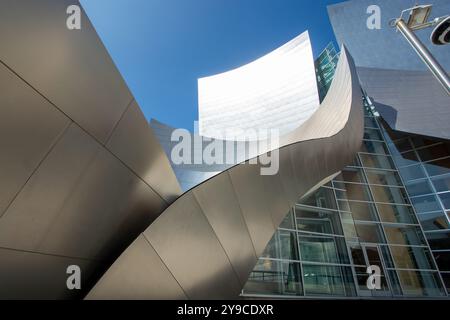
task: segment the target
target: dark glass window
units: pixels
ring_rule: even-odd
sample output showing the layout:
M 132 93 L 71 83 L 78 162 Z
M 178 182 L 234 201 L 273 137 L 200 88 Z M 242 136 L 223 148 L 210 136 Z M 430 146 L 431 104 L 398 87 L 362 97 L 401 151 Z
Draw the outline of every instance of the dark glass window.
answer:
M 374 141 L 364 140 L 366 141 L 363 141 L 361 152 L 377 154 L 389 154 L 386 144 L 384 142 Z
M 441 207 L 435 195 L 428 195 L 428 196 L 424 196 L 411 198 L 412 203 L 417 213 L 432 212 L 441 210 Z
M 427 233 L 426 236 L 430 246 L 432 250 L 449 250 L 450 248 L 450 232 L 435 232 L 431 233 Z
M 303 294 L 303 289 L 301 277 L 301 267 L 300 263 L 283 261 L 281 263 L 283 278 L 283 293 L 289 295 L 294 295 L 298 296 Z
M 297 233 L 288 231 L 281 230 L 277 232 L 279 232 L 279 236 L 280 246 L 279 244 L 280 252 L 280 257 L 281 259 L 292 260 L 299 260 L 298 248 L 297 243 L 296 234 Z
M 450 271 L 450 251 L 446 251 L 448 252 L 435 252 L 434 254 L 435 260 L 437 264 L 440 271 Z
M 448 193 L 443 193 L 439 194 L 440 199 L 443 204 L 445 209 L 450 209 L 450 192 L 446 192 Z
M 430 176 L 435 176 L 450 173 L 450 158 L 446 158 L 448 159 L 443 159 L 434 161 L 427 163 L 424 164 L 425 168 Z
M 402 154 L 393 155 L 393 158 L 398 167 L 401 167 L 410 165 L 417 164 L 419 161 L 414 151 L 410 151 Z
M 406 187 L 410 196 L 412 197 L 416 196 L 429 194 L 434 192 L 433 191 L 428 181 L 429 180 L 421 180 L 417 181 L 411 182 L 406 183 Z
M 448 149 L 448 145 L 444 144 L 440 144 L 440 145 L 431 146 L 423 149 L 417 150 L 418 154 L 422 161 L 428 161 L 440 158 L 442 158 L 450 156 L 450 150 Z
M 425 173 L 421 165 L 413 165 L 415 166 L 411 166 L 400 168 L 399 169 L 401 175 L 404 180 L 407 181 L 424 178 L 426 177 Z
M 442 192 L 449 191 L 450 189 L 450 175 L 448 175 L 446 176 L 436 177 L 432 179 L 433 184 L 437 192 Z
M 428 231 L 432 231 L 446 229 L 449 227 L 444 212 L 440 211 L 435 212 L 418 214 L 418 219 L 419 219 L 424 230 Z
M 365 123 L 365 127 L 375 128 L 379 128 L 378 127 L 376 123 L 376 120 L 372 117 L 365 117 L 364 119 Z

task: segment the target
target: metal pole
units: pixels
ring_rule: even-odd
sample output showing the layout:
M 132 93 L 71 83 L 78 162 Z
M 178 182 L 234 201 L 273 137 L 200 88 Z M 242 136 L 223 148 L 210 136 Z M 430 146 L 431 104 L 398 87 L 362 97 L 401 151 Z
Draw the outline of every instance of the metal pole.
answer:
M 436 60 L 429 51 L 421 42 L 415 34 L 409 28 L 403 19 L 396 19 L 396 25 L 398 29 L 403 35 L 407 40 L 437 79 L 445 89 L 448 95 L 450 95 L 450 79 L 446 71 L 442 67 Z

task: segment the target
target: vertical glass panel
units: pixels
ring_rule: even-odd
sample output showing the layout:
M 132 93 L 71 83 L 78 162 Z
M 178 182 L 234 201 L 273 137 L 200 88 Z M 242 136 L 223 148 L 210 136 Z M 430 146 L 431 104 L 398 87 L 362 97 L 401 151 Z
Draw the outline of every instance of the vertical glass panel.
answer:
M 338 296 L 342 296 L 346 295 L 345 286 L 345 280 L 350 281 L 344 278 L 344 273 L 348 273 L 348 271 L 340 267 L 331 266 L 315 265 L 303 264 L 303 274 L 305 294 L 308 295 L 319 295 Z
M 421 229 L 418 227 L 408 226 L 402 227 L 386 226 L 384 227 L 388 243 L 392 244 L 409 245 L 426 245 L 425 239 L 423 238 Z
M 341 213 L 341 219 L 343 227 L 344 234 L 346 238 L 357 238 L 357 234 L 353 219 L 351 214 L 349 213 Z
M 348 201 L 348 204 L 354 220 L 367 221 L 378 221 L 378 216 L 377 218 L 376 210 L 373 204 L 373 203 L 364 202 Z
M 384 238 L 380 226 L 376 224 L 355 223 L 355 226 L 359 237 L 361 242 L 372 243 L 385 243 Z
M 279 230 L 277 230 L 270 241 L 269 242 L 260 258 L 273 258 L 275 259 L 280 257 L 279 246 Z
M 450 189 L 450 175 L 445 175 L 447 176 L 442 176 L 433 178 L 432 181 L 433 184 L 437 192 L 442 192 L 449 191 Z
M 328 234 L 337 234 L 341 235 L 343 234 L 339 219 L 339 214 L 336 212 L 324 211 L 320 211 L 320 209 L 306 208 L 297 207 L 296 210 L 297 228 L 299 231 L 319 233 Z
M 390 246 L 390 248 L 396 267 L 400 269 L 435 269 L 434 265 L 432 262 L 431 254 L 428 249 L 417 247 L 394 246 Z
M 386 295 L 389 290 L 383 265 L 378 248 L 379 247 L 373 246 L 366 246 L 365 248 L 368 260 L 368 264 L 371 266 L 378 266 L 380 269 L 381 273 L 380 278 L 381 276 L 381 288 L 378 290 L 372 291 L 372 296 L 377 296 Z
M 449 250 L 450 248 L 450 232 L 434 232 L 432 233 L 427 233 L 426 236 L 429 243 L 431 249 L 434 250 Z
M 410 296 L 440 296 L 445 295 L 437 272 L 414 271 L 410 271 L 398 270 L 397 272 L 404 294 Z
M 433 193 L 433 191 L 427 179 L 423 180 L 422 180 L 411 182 L 406 183 L 406 187 L 410 196 L 412 197 L 417 196 Z
M 400 282 L 398 278 L 397 273 L 393 270 L 388 270 L 387 273 L 389 277 L 390 282 L 393 294 L 396 295 L 402 295 L 402 292 Z
M 424 178 L 426 177 L 425 173 L 421 165 L 417 165 L 411 166 L 400 168 L 399 167 L 399 171 L 402 177 L 405 181 L 407 181 Z
M 380 216 L 380 219 L 384 222 L 404 223 L 413 224 L 417 224 L 417 222 L 412 206 L 403 205 L 385 204 L 377 203 L 378 212 Z
M 389 152 L 385 143 L 384 142 L 368 140 L 364 140 L 361 148 L 361 152 L 367 153 L 378 154 L 382 154 L 386 155 L 390 153 Z
M 353 182 L 361 183 L 365 183 L 365 179 L 364 178 L 362 169 L 358 168 L 347 168 L 343 170 L 342 170 L 340 174 L 335 178 L 336 181 Z
M 391 169 L 395 169 L 395 167 L 390 156 L 379 155 L 367 154 L 360 153 L 359 155 L 363 164 L 364 167 L 370 168 Z
M 322 187 L 309 196 L 305 198 L 300 201 L 301 204 L 306 205 L 317 207 L 334 209 L 337 210 L 334 193 L 332 189 Z
M 292 260 L 299 260 L 299 257 L 297 243 L 296 234 L 297 233 L 288 231 L 281 230 L 277 232 L 279 232 L 280 246 L 281 259 Z
M 367 140 L 374 140 L 383 141 L 383 139 L 379 130 L 375 129 L 366 128 L 364 131 L 364 139 Z
M 428 173 L 430 176 L 434 176 L 446 174 L 450 173 L 450 158 L 445 158 L 447 159 L 443 159 L 434 161 L 428 163 L 424 163 L 425 168 Z
M 365 259 L 363 251 L 360 245 L 358 244 L 352 244 L 354 243 L 350 244 L 349 245 L 352 257 L 353 264 L 356 265 L 365 266 L 367 265 Z
M 443 211 L 436 211 L 438 212 L 424 213 L 418 214 L 418 218 L 420 221 L 422 226 L 425 231 L 433 231 L 437 230 L 448 229 L 448 224 L 447 220 Z
M 370 184 L 383 185 L 400 186 L 404 185 L 403 184 L 397 172 L 372 169 L 366 169 L 366 173 L 368 180 Z
M 368 188 L 367 185 L 357 184 L 347 183 L 343 183 L 342 186 L 343 187 L 345 191 L 344 191 L 338 195 L 340 199 L 356 200 L 365 201 L 371 201 L 370 193 Z
M 417 213 L 432 212 L 442 210 L 440 205 L 435 195 L 429 195 L 427 196 L 423 196 L 411 198 L 411 201 Z
M 382 254 L 385 264 L 387 268 L 395 268 L 390 251 L 388 246 L 386 245 L 380 245 L 381 254 Z
M 445 209 L 450 209 L 450 192 L 446 192 L 448 193 L 443 193 L 439 194 L 439 196 L 443 205 Z
M 435 252 L 434 254 L 435 260 L 437 264 L 440 271 L 450 271 L 450 251 L 443 251 L 439 252 Z
M 339 260 L 336 242 L 334 237 L 320 237 L 300 236 L 299 234 L 299 241 L 301 256 L 302 261 L 316 262 L 335 263 L 339 263 Z
M 396 163 L 398 167 L 400 167 L 417 164 L 419 163 L 419 161 L 414 151 L 409 151 L 409 152 L 398 154 L 393 155 L 394 162 Z
M 448 292 L 450 292 L 450 273 L 441 273 L 441 275 Z
M 428 161 L 440 158 L 442 158 L 450 156 L 450 151 L 447 144 L 440 144 L 438 145 L 432 146 L 418 150 L 417 151 L 421 160 L 424 161 Z
M 296 262 L 290 262 L 284 261 L 281 262 L 283 277 L 283 293 L 287 295 L 294 295 L 299 296 L 303 294 L 303 289 L 301 275 L 301 267 L 300 263 Z
M 408 197 L 405 189 L 401 187 L 378 186 L 371 186 L 372 193 L 375 201 L 377 202 L 388 203 L 405 204 L 409 204 Z
M 279 295 L 283 293 L 283 272 L 281 269 L 280 263 L 279 261 L 260 259 L 257 263 L 254 269 L 250 275 L 248 280 L 243 290 L 248 293 L 264 294 L 273 295 Z

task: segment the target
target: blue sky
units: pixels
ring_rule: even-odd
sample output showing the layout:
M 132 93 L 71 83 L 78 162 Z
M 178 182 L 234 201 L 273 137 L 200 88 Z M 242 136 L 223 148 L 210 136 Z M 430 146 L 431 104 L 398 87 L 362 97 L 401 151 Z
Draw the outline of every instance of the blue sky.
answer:
M 223 72 L 250 62 L 264 55 L 285 43 L 304 31 L 309 30 L 315 57 L 319 54 L 329 41 L 335 40 L 327 13 L 326 6 L 343 0 L 80 0 L 84 8 L 148 120 L 154 118 L 173 126 L 192 130 L 194 121 L 198 119 L 197 104 L 197 78 Z

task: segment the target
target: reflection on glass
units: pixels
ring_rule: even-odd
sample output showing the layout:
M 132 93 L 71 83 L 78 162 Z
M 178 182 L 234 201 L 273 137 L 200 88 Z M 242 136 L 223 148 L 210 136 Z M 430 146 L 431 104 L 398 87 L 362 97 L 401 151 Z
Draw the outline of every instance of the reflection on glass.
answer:
M 425 178 L 426 176 L 424 171 L 421 165 L 420 164 L 416 165 L 399 168 L 400 173 L 402 177 L 405 181 L 409 181 L 417 179 Z
M 339 220 L 339 216 L 337 212 L 324 211 L 319 209 L 297 207 L 295 211 L 296 213 L 297 224 L 297 228 L 299 231 L 320 233 L 329 234 L 337 234 L 341 235 L 343 234 L 341 229 Z
M 393 155 L 393 158 L 398 167 L 401 167 L 410 165 L 417 164 L 419 161 L 414 151 L 410 151 L 410 152 L 403 153 L 401 154 Z
M 391 246 L 390 248 L 396 267 L 402 269 L 435 269 L 432 260 L 431 255 L 428 249 L 420 247 Z
M 397 172 L 392 171 L 388 171 L 373 169 L 366 169 L 366 172 L 368 180 L 370 184 L 384 185 L 397 186 L 401 186 L 403 185 L 399 176 Z
M 412 207 L 408 205 L 403 205 L 385 204 L 377 203 L 378 212 L 380 216 L 380 219 L 384 222 L 404 223 L 413 224 L 418 224 Z
M 365 178 L 364 180 L 362 169 L 358 168 L 347 168 L 343 170 L 342 170 L 340 174 L 335 178 L 335 181 L 354 182 L 361 183 L 365 183 Z
M 375 201 L 377 202 L 388 203 L 405 204 L 409 204 L 408 197 L 405 189 L 401 187 L 378 186 L 371 186 L 372 193 Z
M 434 161 L 428 163 L 424 163 L 425 168 L 428 173 L 430 176 L 434 176 L 446 174 L 450 173 L 450 158 L 445 158 L 447 159 L 443 159 Z
M 282 285 L 283 281 L 283 270 L 281 269 L 280 262 L 272 260 L 259 259 L 254 269 L 250 275 L 248 280 L 244 288 L 244 291 L 249 293 L 266 294 L 273 294 L 277 295 L 283 293 Z
M 304 289 L 306 295 L 324 295 L 345 296 L 354 295 L 354 286 L 350 268 L 342 267 L 315 265 L 303 264 L 303 269 Z
M 432 250 L 449 250 L 450 248 L 450 232 L 435 232 L 433 233 L 427 233 L 427 239 Z
M 336 205 L 335 200 L 334 194 L 332 189 L 321 187 L 321 188 L 312 194 L 305 198 L 301 200 L 300 204 L 306 205 L 324 208 L 337 209 Z
M 449 144 L 440 144 L 417 150 L 417 151 L 422 162 L 423 161 L 428 161 L 432 160 L 446 157 L 450 156 Z
M 385 243 L 384 238 L 382 232 L 379 225 L 377 224 L 355 223 L 355 226 L 359 237 L 361 242 L 374 243 Z
M 410 196 L 412 197 L 420 195 L 424 195 L 428 194 L 433 193 L 433 192 L 429 183 L 427 179 L 423 180 L 422 180 L 406 183 L 406 187 Z
M 418 214 L 418 217 L 424 230 L 427 231 L 433 231 L 437 230 L 448 229 L 448 223 L 443 212 L 442 211 L 438 211 L 436 212 L 424 213 Z
M 296 262 L 289 262 L 283 261 L 281 264 L 282 268 L 283 278 L 283 293 L 289 295 L 294 295 L 298 296 L 303 294 L 303 290 L 301 276 L 301 267 L 300 263 Z
M 426 245 L 424 238 L 422 237 L 422 233 L 419 227 L 409 226 L 402 227 L 392 226 L 386 226 L 384 228 L 389 244 L 412 245 Z
M 366 129 L 367 127 L 372 128 L 378 128 L 377 123 L 376 125 L 376 120 L 372 117 L 365 117 L 364 120 Z
M 381 141 L 383 140 L 381 134 L 379 130 L 375 129 L 366 128 L 364 131 L 364 139 L 367 140 L 376 140 Z
M 395 167 L 390 156 L 379 155 L 365 154 L 361 154 L 363 153 L 359 154 L 360 157 L 364 167 L 371 168 L 391 169 L 395 169 Z
M 432 181 L 435 188 L 437 192 L 444 192 L 450 190 L 450 175 L 445 175 L 447 176 L 442 176 L 433 178 Z
M 438 266 L 439 270 L 444 271 L 450 271 L 450 251 L 440 251 L 434 253 L 435 260 Z
M 397 272 L 403 291 L 404 295 L 415 296 L 441 296 L 445 294 L 439 280 L 438 272 L 412 271 L 398 270 Z
M 322 236 L 314 236 L 299 235 L 299 242 L 302 261 L 314 262 L 333 263 L 348 263 L 347 253 L 344 240 L 342 238 Z
M 383 142 L 378 141 L 364 140 L 361 148 L 361 152 L 367 153 L 378 154 L 389 154 L 386 144 Z
M 288 231 L 280 230 L 279 232 L 280 246 L 279 244 L 281 259 L 292 260 L 299 260 L 298 250 L 297 245 L 296 233 Z
M 340 192 L 342 193 L 337 193 L 338 199 L 358 200 L 363 201 L 371 201 L 369 190 L 367 186 L 367 185 L 358 184 L 346 183 L 342 183 L 342 187 L 346 191 Z
M 411 198 L 411 201 L 417 213 L 432 212 L 441 210 L 441 207 L 435 195 L 429 195 L 427 196 L 423 196 Z
M 450 209 L 450 192 L 446 192 L 448 193 L 443 193 L 439 194 L 440 199 L 445 209 Z

